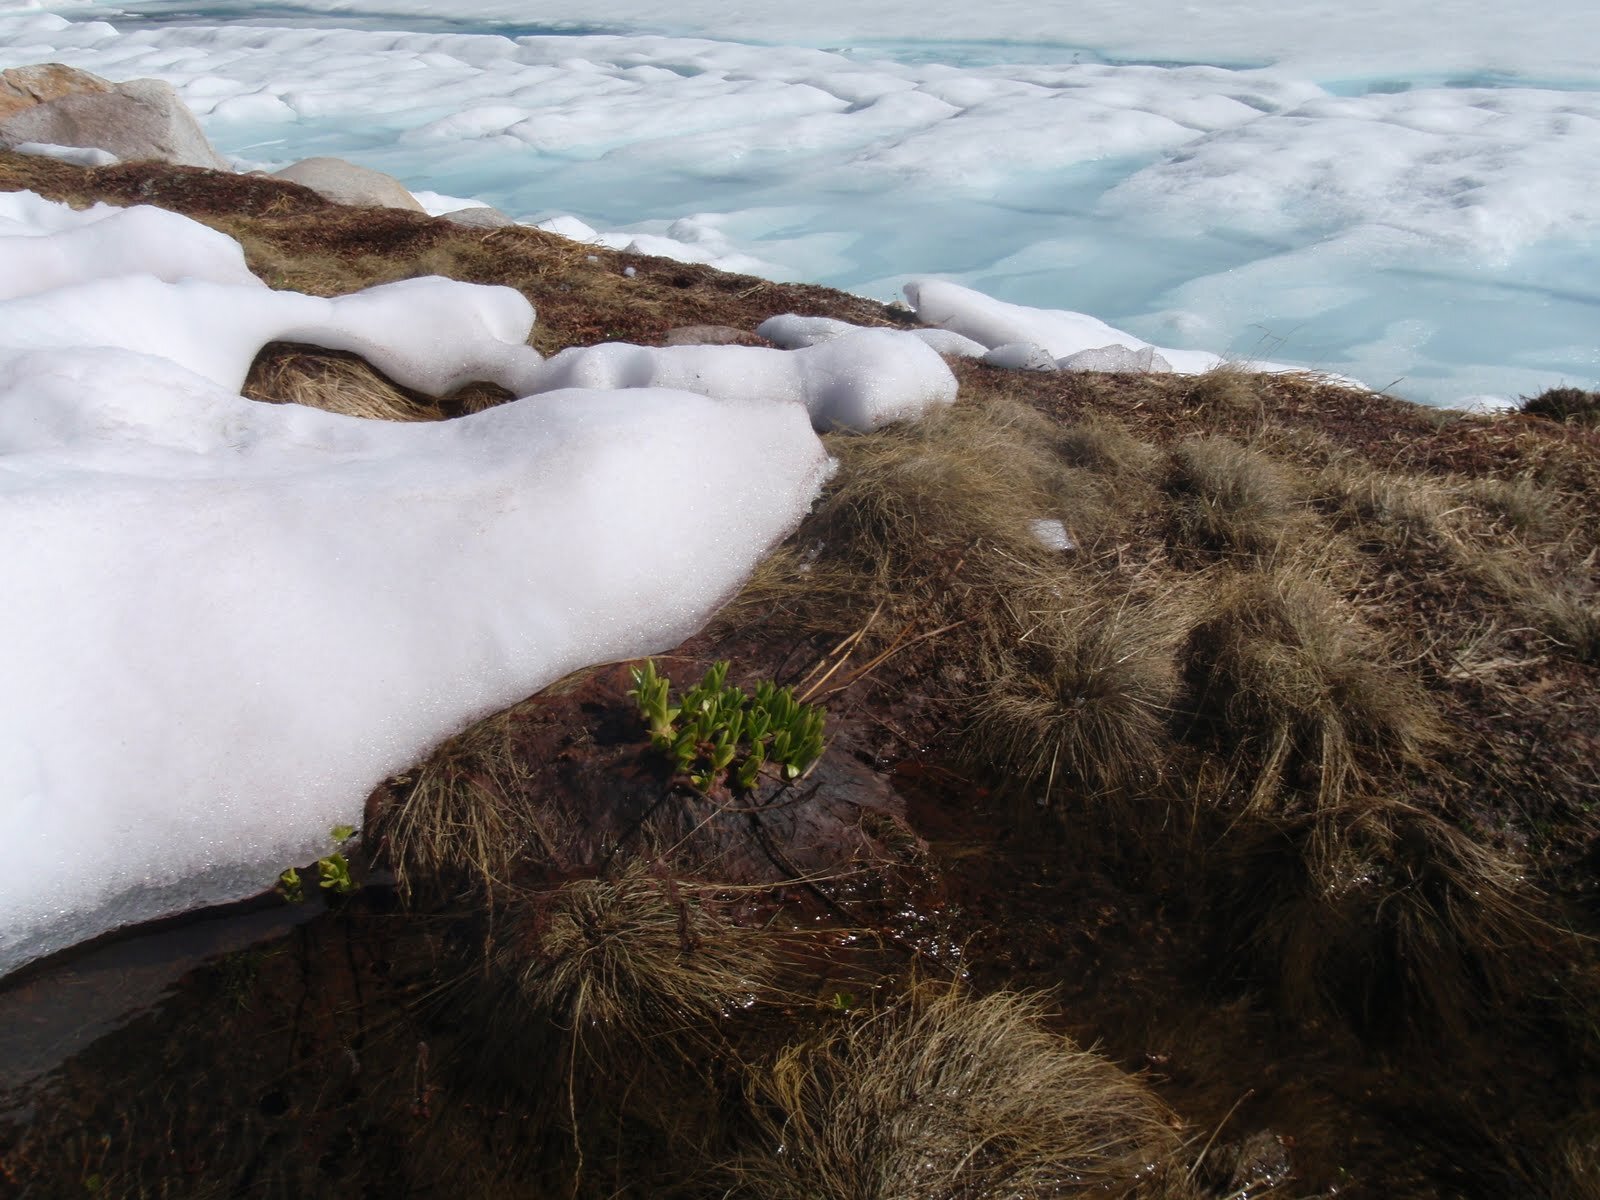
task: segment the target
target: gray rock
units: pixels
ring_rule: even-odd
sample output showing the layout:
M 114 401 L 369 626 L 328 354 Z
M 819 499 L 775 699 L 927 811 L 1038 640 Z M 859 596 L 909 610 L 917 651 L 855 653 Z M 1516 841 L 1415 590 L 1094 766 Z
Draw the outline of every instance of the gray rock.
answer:
M 273 177 L 296 183 L 306 187 L 333 203 L 363 207 L 385 207 L 424 212 L 424 208 L 401 183 L 392 176 L 333 157 L 313 157 L 295 163 L 275 173 Z
M 213 148 L 194 117 L 169 84 L 155 80 L 136 80 L 114 85 L 90 76 L 85 90 L 73 91 L 17 109 L 0 119 L 0 142 L 9 146 L 26 142 L 102 149 L 125 161 L 154 160 L 231 172 L 233 167 Z M 62 77 L 54 76 L 55 83 L 62 83 Z
M 472 206 L 442 214 L 443 219 L 464 227 L 491 230 L 516 225 L 514 220 L 499 210 L 489 206 Z
M 75 93 L 107 93 L 114 89 L 110 82 L 90 73 L 56 63 L 14 67 L 0 73 L 0 121 L 25 109 Z
M 761 342 L 760 338 L 729 326 L 701 324 L 672 328 L 665 336 L 665 346 L 755 344 Z

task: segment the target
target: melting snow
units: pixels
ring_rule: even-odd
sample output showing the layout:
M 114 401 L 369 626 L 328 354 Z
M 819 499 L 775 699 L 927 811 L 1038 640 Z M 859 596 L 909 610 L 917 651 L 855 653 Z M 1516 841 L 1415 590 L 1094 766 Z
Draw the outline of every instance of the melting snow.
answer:
M 627 392 L 555 389 L 445 424 L 391 424 L 245 400 L 236 391 L 261 343 L 279 337 L 356 350 L 408 385 L 436 392 L 471 377 L 532 386 L 542 365 L 525 343 L 534 312 L 517 292 L 428 278 L 329 300 L 272 291 L 246 277 L 236 243 L 171 213 L 98 207 L 80 214 L 29 195 L 0 196 L 0 278 L 32 287 L 0 304 L 0 553 L 7 563 L 8 601 L 0 620 L 8 687 L 0 691 L 0 970 L 122 924 L 262 890 L 284 865 L 314 856 L 334 824 L 357 821 L 369 789 L 466 724 L 580 666 L 667 649 L 697 628 L 809 506 L 830 465 L 804 409 L 735 385 L 744 368 L 709 350 L 700 363 L 719 398 L 648 386 Z M 863 352 L 840 372 L 874 370 L 876 355 Z

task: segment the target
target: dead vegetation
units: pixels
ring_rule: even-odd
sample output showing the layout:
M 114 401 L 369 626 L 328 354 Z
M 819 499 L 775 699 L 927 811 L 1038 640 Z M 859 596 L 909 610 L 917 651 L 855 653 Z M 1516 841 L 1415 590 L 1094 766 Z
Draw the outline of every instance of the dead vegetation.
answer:
M 1565 423 L 1573 423 L 1592 427 L 1600 424 L 1600 394 L 1572 387 L 1560 387 L 1546 390 L 1538 395 L 1524 400 L 1520 408 L 1523 413 Z
M 1082 1197 L 1180 1197 L 1189 1194 L 1180 1125 L 1147 1088 L 1099 1056 L 1046 1029 L 1046 1009 L 1037 997 L 1014 993 L 975 998 L 957 988 L 923 985 L 876 1012 L 848 1018 L 832 1030 L 789 1047 L 751 1078 L 751 1098 L 761 1119 L 763 1150 L 737 1160 L 731 1194 L 773 1200 L 986 1200 Z
M 522 919 L 529 932 L 503 946 L 498 968 L 509 973 L 523 1002 L 573 1036 L 590 1030 L 635 1044 L 700 1030 L 770 992 L 776 972 L 770 939 L 731 920 L 727 896 L 714 886 L 653 875 L 641 864 L 631 863 L 614 878 L 580 879 L 564 884 L 549 896 L 534 899 Z
M 1355 613 L 1323 582 L 1303 572 L 1247 572 L 1214 573 L 1209 579 L 1210 608 L 1189 635 L 1185 658 L 1196 728 L 1212 735 L 1237 764 L 1249 765 L 1243 811 L 1257 813 L 1282 808 L 1293 794 L 1310 794 L 1315 808 L 1328 808 L 1379 779 L 1395 779 L 1405 767 L 1421 766 L 1445 734 L 1421 686 L 1393 667 L 1379 635 L 1359 623 Z
M 544 816 L 525 791 L 528 772 L 515 747 L 516 708 L 480 721 L 445 742 L 418 766 L 389 782 L 369 820 L 364 836 L 370 846 L 382 846 L 403 896 L 419 890 L 451 890 L 464 879 L 490 896 L 508 881 L 511 865 L 529 849 L 539 850 L 550 844 Z
M 1474 1023 L 1492 1014 L 1516 985 L 1510 973 L 1515 952 L 1542 940 L 1544 934 L 1517 869 L 1454 826 L 1401 801 L 1381 799 L 1346 803 L 1250 826 L 1225 850 L 1230 878 L 1220 903 L 1227 916 L 1220 926 L 1235 964 L 1255 964 L 1245 975 L 1268 979 L 1280 1010 L 1305 1022 L 1336 1017 L 1383 1041 L 1409 1036 L 1446 1042 L 1468 1036 Z
M 1183 440 L 1173 450 L 1173 466 L 1169 486 L 1177 498 L 1174 540 L 1180 546 L 1206 549 L 1237 558 L 1267 558 L 1300 540 L 1294 536 L 1300 500 L 1285 467 L 1264 454 L 1221 437 L 1211 436 Z

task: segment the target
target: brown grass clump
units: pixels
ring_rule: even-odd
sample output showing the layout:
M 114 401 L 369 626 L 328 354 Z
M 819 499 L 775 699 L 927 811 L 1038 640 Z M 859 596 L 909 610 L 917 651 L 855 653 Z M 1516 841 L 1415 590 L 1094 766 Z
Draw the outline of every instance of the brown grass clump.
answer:
M 408 422 L 436 420 L 440 414 L 410 398 L 358 356 L 337 352 L 306 349 L 282 344 L 269 344 L 257 358 L 242 390 L 246 397 L 271 403 L 290 403 L 361 418 Z
M 1178 500 L 1175 524 L 1178 543 L 1241 556 L 1269 556 L 1291 541 L 1301 514 L 1294 490 L 1284 467 L 1262 453 L 1222 437 L 1210 436 L 1186 440 L 1175 447 L 1169 486 Z
M 1592 392 L 1572 387 L 1551 388 L 1534 397 L 1524 399 L 1520 407 L 1521 412 L 1565 423 L 1573 423 L 1591 426 L 1600 425 L 1600 392 Z
M 464 875 L 491 893 L 506 879 L 511 864 L 531 846 L 546 848 L 550 845 L 539 816 L 527 798 L 524 786 L 530 775 L 517 750 L 514 735 L 515 709 L 486 718 L 445 742 L 417 767 L 389 782 L 390 796 L 369 823 L 368 844 L 384 844 L 401 893 L 408 896 L 423 883 L 443 885 Z
M 900 585 L 923 568 L 930 555 L 964 556 L 985 546 L 1025 561 L 1044 561 L 1048 554 L 1029 533 L 1028 520 L 1045 515 L 1059 463 L 1033 431 L 1039 417 L 1021 406 L 957 404 L 915 423 L 866 436 L 835 439 L 830 446 L 841 462 L 837 486 L 826 496 L 812 525 L 819 537 L 847 548 L 854 561 Z
M 1183 1145 L 1173 1117 L 1148 1089 L 1109 1062 L 1045 1028 L 1045 1007 L 1036 996 L 1008 992 L 975 999 L 958 989 L 922 986 L 883 1011 L 843 1022 L 834 1032 L 788 1047 L 769 1068 L 754 1073 L 751 1095 L 761 1114 L 763 1150 L 738 1160 L 731 1194 L 774 1200 L 1024 1200 L 1078 1196 L 1111 1197 L 1185 1194 L 1187 1174 L 1175 1164 Z
M 1510 864 L 1443 819 L 1397 800 L 1356 802 L 1261 825 L 1242 834 L 1228 852 L 1237 871 L 1234 892 L 1222 908 L 1237 960 L 1251 974 L 1264 964 L 1284 1011 L 1303 1019 L 1336 1013 L 1366 1033 L 1460 1037 L 1511 988 L 1507 953 L 1541 939 L 1541 925 L 1530 912 L 1520 876 Z
M 1558 1155 L 1556 1179 L 1550 1192 L 1555 1200 L 1600 1200 L 1600 1121 L 1591 1113 L 1586 1121 L 1574 1122 L 1574 1128 L 1567 1138 Z
M 1586 599 L 1572 590 L 1553 588 L 1536 599 L 1535 612 L 1539 627 L 1558 647 L 1571 657 L 1586 664 L 1600 664 L 1600 609 L 1594 601 Z
M 1263 405 L 1266 387 L 1271 378 L 1232 363 L 1223 363 L 1196 377 L 1187 394 L 1188 401 L 1197 408 L 1244 412 L 1257 409 Z
M 1410 678 L 1386 664 L 1382 639 L 1356 621 L 1353 613 L 1326 587 L 1307 575 L 1283 572 L 1244 572 L 1216 577 L 1213 613 L 1191 632 L 1186 656 L 1192 704 L 1198 727 L 1221 734 L 1233 757 L 1252 778 L 1245 811 L 1264 811 L 1282 802 L 1284 790 L 1312 792 L 1319 807 L 1337 802 L 1363 772 L 1423 763 L 1442 737 L 1441 726 L 1425 694 Z
M 593 1030 L 639 1042 L 715 1023 L 733 1009 L 745 1007 L 770 985 L 775 970 L 766 933 L 734 925 L 710 886 L 653 877 L 639 864 L 630 864 L 616 879 L 581 879 L 564 884 L 551 896 L 537 902 L 531 939 L 518 941 L 501 952 L 501 963 L 512 970 L 522 999 L 570 1032 Z
M 1173 746 L 1168 724 L 1179 682 L 1175 650 L 1182 626 L 1169 603 L 1141 601 L 1125 595 L 1113 603 L 1081 594 L 1028 596 L 1043 605 L 1040 611 L 1013 611 L 1013 621 L 1022 633 L 1015 644 L 992 652 L 983 666 L 984 683 L 974 702 L 975 715 L 967 737 L 967 755 L 996 769 L 1009 787 L 1037 794 L 1043 804 L 1061 787 L 1099 794 L 1157 780 Z
M 1509 478 L 1412 475 L 1381 471 L 1345 458 L 1328 465 L 1318 477 L 1319 502 L 1365 551 L 1389 555 L 1396 566 L 1415 574 L 1441 574 L 1507 608 L 1509 617 L 1541 631 L 1562 655 L 1587 663 L 1600 662 L 1600 613 L 1593 595 L 1593 547 L 1581 534 L 1586 525 L 1571 496 L 1524 473 Z

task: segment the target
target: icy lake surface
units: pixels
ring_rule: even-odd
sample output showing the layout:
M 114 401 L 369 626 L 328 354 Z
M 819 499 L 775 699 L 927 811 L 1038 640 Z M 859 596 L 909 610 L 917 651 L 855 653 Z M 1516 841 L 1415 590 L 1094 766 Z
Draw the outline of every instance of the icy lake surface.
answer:
M 1398 6 L 1389 0 L 1253 0 L 956 4 L 946 0 L 722 4 L 691 0 L 465 0 L 447 5 L 410 0 L 95 4 L 0 0 L 0 66 L 57 59 L 112 77 L 156 76 L 177 85 L 221 150 L 248 166 L 278 166 L 312 154 L 340 155 L 396 175 L 417 191 L 484 200 L 523 220 L 575 215 L 597 229 L 666 238 L 639 246 L 891 299 L 909 276 L 939 275 L 1016 303 L 1087 312 L 1156 343 L 1324 368 L 1433 404 L 1600 383 L 1600 13 L 1591 0 L 1555 0 L 1531 22 L 1488 0 Z

